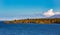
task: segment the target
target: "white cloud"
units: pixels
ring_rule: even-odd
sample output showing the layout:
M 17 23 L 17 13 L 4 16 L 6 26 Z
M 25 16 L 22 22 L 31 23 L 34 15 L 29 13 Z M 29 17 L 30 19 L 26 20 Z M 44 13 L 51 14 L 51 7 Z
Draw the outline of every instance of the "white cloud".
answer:
M 44 12 L 43 15 L 45 15 L 47 17 L 54 15 L 53 9 L 49 9 L 51 10 L 48 10 L 48 12 Z
M 48 11 L 43 13 L 43 15 L 46 15 L 44 16 L 49 17 L 55 15 L 60 14 L 60 12 L 54 12 L 53 9 L 52 9 L 48 10 Z

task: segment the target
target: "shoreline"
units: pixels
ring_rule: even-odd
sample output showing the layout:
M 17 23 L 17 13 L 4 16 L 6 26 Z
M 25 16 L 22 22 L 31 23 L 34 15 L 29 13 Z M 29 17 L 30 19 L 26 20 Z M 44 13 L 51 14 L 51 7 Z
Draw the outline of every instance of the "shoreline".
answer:
M 21 19 L 17 20 L 9 21 L 5 21 L 3 22 L 7 24 L 14 23 L 12 24 L 21 23 L 26 23 L 24 24 L 28 23 L 32 23 L 43 24 L 47 24 L 56 23 L 60 23 L 60 18 L 49 18 L 51 19 L 47 18 L 46 19 L 44 18 L 40 19 L 27 19 L 19 20 Z

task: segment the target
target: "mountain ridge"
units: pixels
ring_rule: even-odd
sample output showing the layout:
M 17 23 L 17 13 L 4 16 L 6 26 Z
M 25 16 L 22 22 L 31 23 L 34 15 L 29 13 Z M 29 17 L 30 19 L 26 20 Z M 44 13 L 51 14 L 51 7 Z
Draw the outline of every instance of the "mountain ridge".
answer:
M 54 15 L 48 18 L 60 18 L 60 14 L 55 14 L 57 15 Z

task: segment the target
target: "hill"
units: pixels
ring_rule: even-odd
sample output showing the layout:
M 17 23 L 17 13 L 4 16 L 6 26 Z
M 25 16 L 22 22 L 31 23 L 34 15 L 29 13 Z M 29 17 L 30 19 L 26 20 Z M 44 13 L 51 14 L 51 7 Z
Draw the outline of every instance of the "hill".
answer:
M 60 18 L 60 14 L 56 15 L 54 15 L 49 18 Z

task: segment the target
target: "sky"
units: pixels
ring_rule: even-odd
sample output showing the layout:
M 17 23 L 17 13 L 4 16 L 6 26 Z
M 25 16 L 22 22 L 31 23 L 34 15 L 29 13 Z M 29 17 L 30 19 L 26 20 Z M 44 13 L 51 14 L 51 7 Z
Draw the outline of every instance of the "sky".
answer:
M 53 12 L 57 13 L 55 12 L 60 13 L 60 0 L 0 0 L 0 19 L 7 19 L 5 18 L 10 19 L 15 18 L 13 19 L 17 18 L 24 18 L 27 14 L 27 16 L 37 14 L 42 14 L 46 16 L 47 11 L 49 13 L 48 15 L 48 16 L 52 16 L 50 14 L 52 13 L 53 16 Z M 53 11 L 51 12 L 50 13 L 51 8 Z M 49 12 L 48 11 L 49 9 Z M 21 17 L 21 16 L 22 16 L 23 17 Z

